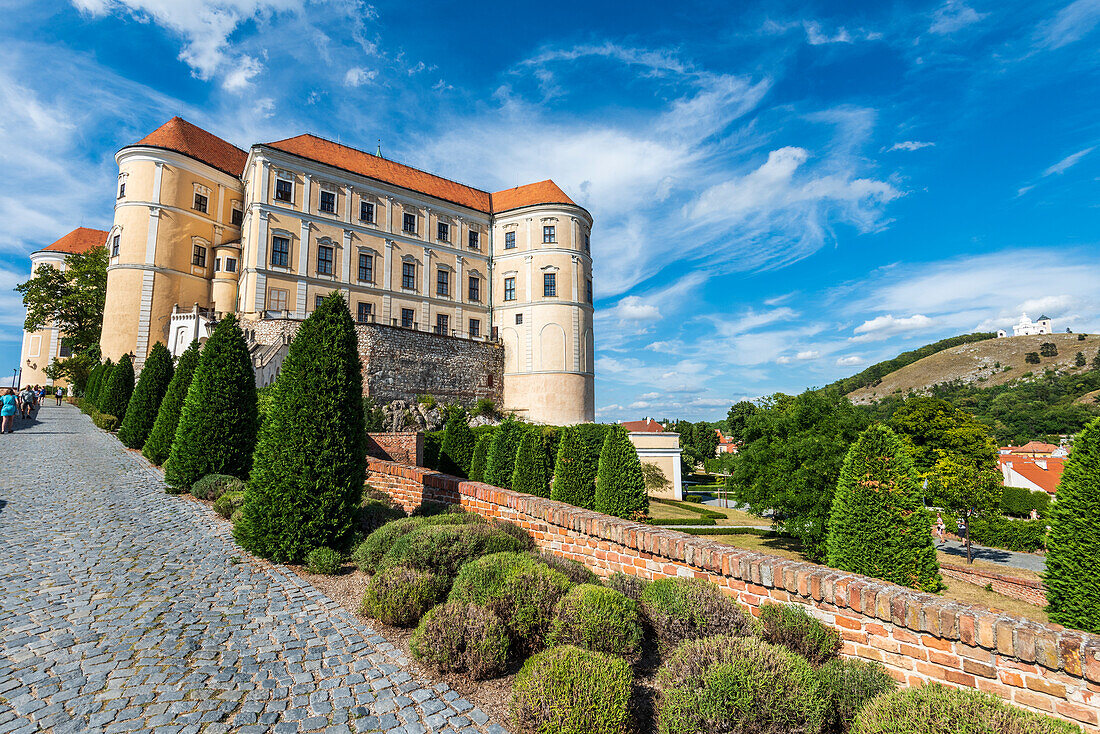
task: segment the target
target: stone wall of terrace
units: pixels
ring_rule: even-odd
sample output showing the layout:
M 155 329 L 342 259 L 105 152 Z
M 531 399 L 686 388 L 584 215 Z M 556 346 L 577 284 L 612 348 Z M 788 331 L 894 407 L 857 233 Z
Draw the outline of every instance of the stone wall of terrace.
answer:
M 826 567 L 746 551 L 665 528 L 622 520 L 557 502 L 410 466 L 369 458 L 367 481 L 410 510 L 426 499 L 458 504 L 483 516 L 507 520 L 528 529 L 541 549 L 584 563 L 602 576 L 620 572 L 651 579 L 679 576 L 712 580 L 756 613 L 762 601 L 797 603 L 842 633 L 845 655 L 880 661 L 897 680 L 911 686 L 932 681 L 989 692 L 1015 704 L 1082 724 L 1095 731 L 1100 722 L 1100 637 L 1033 622 Z

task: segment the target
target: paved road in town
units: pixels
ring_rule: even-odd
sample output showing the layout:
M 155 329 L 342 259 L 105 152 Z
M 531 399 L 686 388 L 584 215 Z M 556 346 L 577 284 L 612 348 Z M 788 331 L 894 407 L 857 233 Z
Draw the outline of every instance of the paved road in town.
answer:
M 229 536 L 229 528 L 202 505 L 165 494 L 159 473 L 72 407 L 47 405 L 35 421 L 0 440 L 0 734 L 51 730 L 58 733 L 148 731 L 178 734 L 197 732 L 451 732 L 492 734 L 506 731 L 445 685 L 419 678 L 400 652 L 350 614 L 284 567 L 250 562 Z

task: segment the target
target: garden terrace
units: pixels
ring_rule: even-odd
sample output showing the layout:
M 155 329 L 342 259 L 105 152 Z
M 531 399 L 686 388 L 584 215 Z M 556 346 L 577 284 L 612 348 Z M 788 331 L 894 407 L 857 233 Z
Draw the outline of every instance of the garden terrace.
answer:
M 652 580 L 674 576 L 704 578 L 717 584 L 758 614 L 761 602 L 771 601 L 800 604 L 842 633 L 844 655 L 881 662 L 896 680 L 911 687 L 934 681 L 986 691 L 1007 701 L 1096 729 L 1100 724 L 1100 637 L 1030 621 L 826 567 L 745 551 L 672 530 L 615 518 L 565 504 L 411 466 L 370 458 L 366 478 L 371 487 L 385 491 L 409 511 L 428 500 L 457 504 L 484 517 L 505 519 L 528 530 L 542 550 L 585 564 L 602 576 L 620 572 Z

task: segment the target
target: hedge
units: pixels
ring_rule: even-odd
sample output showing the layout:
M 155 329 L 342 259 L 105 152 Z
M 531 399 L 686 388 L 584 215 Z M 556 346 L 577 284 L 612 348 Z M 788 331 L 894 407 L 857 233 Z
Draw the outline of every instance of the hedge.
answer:
M 551 436 L 547 430 L 532 426 L 526 430 L 518 446 L 511 485 L 513 491 L 544 497 L 550 497 L 550 484 L 553 473 L 553 466 L 550 455 Z
M 480 482 L 484 481 L 486 462 L 489 447 L 493 436 L 493 432 L 484 432 L 477 436 L 474 450 L 471 459 L 470 471 L 468 477 L 471 481 Z
M 134 373 L 133 364 L 130 354 L 125 354 L 111 372 L 99 402 L 99 412 L 117 417 L 120 422 L 124 420 L 128 405 L 134 389 Z
M 475 440 L 474 435 L 467 422 L 466 415 L 461 411 L 455 411 L 446 423 L 441 443 L 439 468 L 442 472 L 461 477 L 468 477 L 471 469 L 471 463 L 475 446 Z
M 972 542 L 990 547 L 1021 552 L 1033 552 L 1043 549 L 1046 544 L 1046 534 L 1047 520 L 1027 520 L 1006 518 L 1002 516 L 979 516 L 971 519 L 970 526 L 970 537 Z
M 1045 491 L 1014 487 L 1004 487 L 1002 491 L 1001 509 L 1004 514 L 1022 518 L 1029 518 L 1032 510 L 1036 510 L 1040 518 L 1046 517 L 1050 508 L 1051 498 Z
M 487 452 L 486 465 L 483 481 L 494 486 L 510 489 L 514 472 L 515 459 L 519 444 L 527 429 L 526 425 L 513 420 L 505 420 L 494 433 Z

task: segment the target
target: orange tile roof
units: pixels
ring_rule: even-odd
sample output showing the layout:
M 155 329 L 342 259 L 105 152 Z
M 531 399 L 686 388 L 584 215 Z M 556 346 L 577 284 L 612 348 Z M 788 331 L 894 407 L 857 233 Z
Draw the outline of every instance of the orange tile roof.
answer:
M 1021 453 L 1051 453 L 1057 450 L 1059 448 L 1054 445 L 1036 441 L 1031 441 L 1020 447 L 1015 448 L 1014 452 Z
M 185 155 L 238 178 L 243 174 L 248 153 L 220 138 L 176 116 L 130 147 L 141 146 L 148 146 L 166 149 Z
M 104 246 L 109 232 L 80 226 L 46 247 L 42 248 L 43 251 L 50 251 L 61 252 L 69 254 L 82 253 L 96 246 Z
M 309 134 L 303 134 L 291 138 L 266 144 L 265 146 L 383 182 L 422 193 L 488 214 L 491 210 L 490 193 L 393 161 Z
M 492 202 L 493 212 L 501 212 L 531 205 L 557 203 L 576 205 L 574 201 L 552 180 L 548 179 L 543 181 L 516 187 L 492 193 Z
M 1064 468 L 1064 458 L 1059 458 L 1032 459 L 1015 456 L 1001 455 L 1000 460 L 1001 465 L 1012 463 L 1010 469 L 1022 476 L 1050 494 L 1056 493 Z M 1047 465 L 1045 469 L 1036 462 L 1043 462 Z
M 630 432 L 640 432 L 661 433 L 665 431 L 664 425 L 650 418 L 640 421 L 633 421 L 623 422 L 619 424 Z

